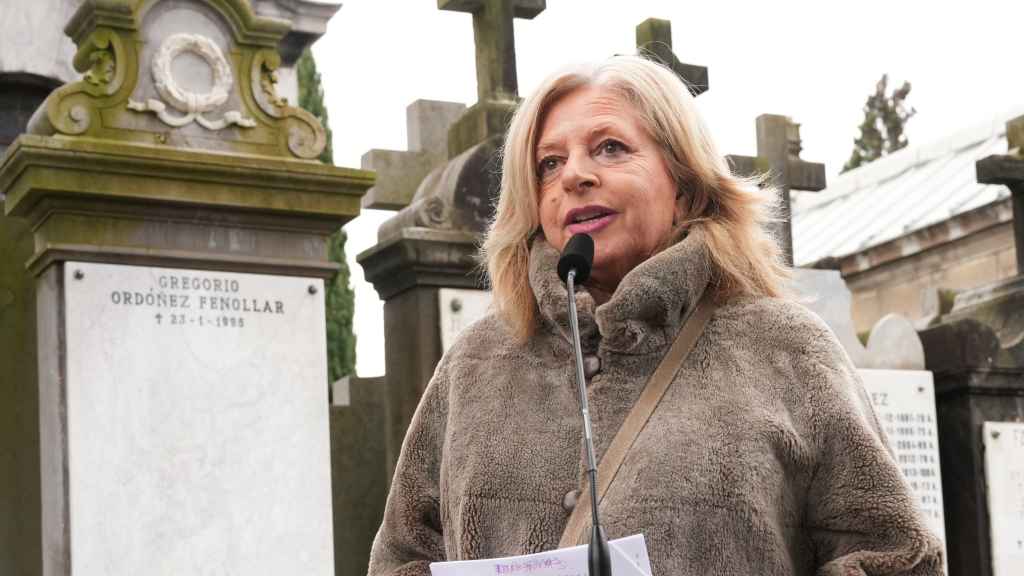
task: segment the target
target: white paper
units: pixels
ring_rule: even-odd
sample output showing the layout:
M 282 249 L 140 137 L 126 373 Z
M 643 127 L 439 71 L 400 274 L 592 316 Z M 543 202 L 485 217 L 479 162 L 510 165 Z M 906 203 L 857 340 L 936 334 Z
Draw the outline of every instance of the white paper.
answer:
M 533 554 L 502 558 L 430 563 L 431 576 L 588 576 L 587 558 L 587 544 L 574 547 Z M 652 572 L 643 534 L 638 534 L 608 542 L 612 571 L 617 576 L 651 576 Z

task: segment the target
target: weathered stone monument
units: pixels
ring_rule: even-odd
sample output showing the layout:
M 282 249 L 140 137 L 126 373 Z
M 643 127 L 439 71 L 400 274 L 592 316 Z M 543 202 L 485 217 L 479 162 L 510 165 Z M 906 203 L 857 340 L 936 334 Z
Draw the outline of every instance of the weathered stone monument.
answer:
M 408 423 L 443 351 L 441 341 L 439 291 L 446 288 L 483 289 L 483 281 L 475 259 L 478 239 L 492 213 L 492 202 L 501 178 L 497 154 L 508 122 L 518 99 L 512 19 L 534 17 L 545 9 L 544 0 L 439 1 L 438 9 L 472 13 L 476 51 L 478 102 L 449 124 L 445 140 L 438 137 L 460 105 L 447 103 L 417 103 L 409 108 L 410 151 L 401 157 L 422 163 L 405 172 L 410 163 L 400 164 L 397 174 L 383 169 L 381 183 L 398 182 L 389 193 L 382 186 L 378 194 L 400 199 L 392 207 L 408 203 L 378 230 L 378 244 L 357 257 L 367 277 L 384 300 L 386 388 L 387 480 L 391 475 Z M 380 169 L 384 151 L 372 151 L 364 157 L 364 164 Z M 430 106 L 443 111 L 442 117 L 428 121 L 423 113 Z M 448 151 L 446 159 L 438 156 L 438 148 Z M 406 200 L 409 189 L 416 189 L 411 199 Z
M 0 572 L 16 574 L 334 573 L 323 283 L 337 269 L 326 257 L 327 237 L 358 212 L 360 195 L 374 183 L 371 173 L 327 166 L 315 161 L 325 143 L 325 131 L 312 116 L 288 104 L 275 88 L 282 63 L 279 47 L 289 45 L 289 21 L 257 15 L 246 0 L 90 0 L 82 3 L 65 29 L 78 47 L 72 62 L 82 79 L 57 88 L 34 114 L 27 130 L 0 158 L 0 192 L 4 197 L 4 251 L 0 256 L 0 320 L 17 334 L 16 346 L 1 351 L 5 372 L 3 390 L 18 445 L 4 445 L 4 507 L 15 521 L 1 523 Z
M 946 471 L 944 486 L 948 516 L 949 566 L 951 575 L 1001 576 L 1024 573 L 1024 482 L 1024 471 L 1019 464 L 1024 456 L 1024 365 L 1024 233 L 1024 154 L 1024 117 L 1007 123 L 1008 153 L 980 159 L 976 164 L 978 182 L 1004 184 L 1012 190 L 1014 210 L 1013 220 L 1018 266 L 1017 277 L 957 295 L 951 312 L 941 318 L 935 326 L 921 332 L 928 367 L 936 376 L 942 468 Z
M 793 265 L 790 190 L 819 191 L 826 187 L 825 169 L 824 164 L 806 162 L 799 157 L 802 147 L 798 124 L 785 116 L 764 113 L 756 119 L 757 157 L 734 155 L 726 156 L 735 172 L 744 176 L 755 176 L 767 174 L 780 195 L 778 206 L 778 221 L 770 228 L 782 248 L 786 264 Z

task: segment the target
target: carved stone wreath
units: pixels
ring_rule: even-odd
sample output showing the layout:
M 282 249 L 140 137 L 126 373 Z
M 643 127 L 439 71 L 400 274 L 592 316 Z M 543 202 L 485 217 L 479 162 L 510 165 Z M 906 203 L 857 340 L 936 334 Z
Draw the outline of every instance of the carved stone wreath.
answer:
M 217 45 L 208 37 L 195 34 L 178 33 L 166 38 L 150 64 L 155 87 L 162 100 L 148 99 L 145 103 L 129 100 L 128 108 L 142 112 L 150 111 L 155 113 L 161 121 L 171 126 L 180 127 L 195 121 L 205 128 L 212 130 L 219 130 L 234 124 L 244 127 L 255 127 L 254 119 L 243 117 L 240 111 L 227 111 L 220 120 L 210 120 L 203 114 L 215 110 L 227 101 L 234 81 L 230 65 Z M 213 87 L 208 93 L 198 94 L 181 88 L 173 76 L 172 65 L 174 59 L 184 52 L 191 52 L 201 57 L 213 71 Z M 185 116 L 176 116 L 167 110 L 168 105 Z

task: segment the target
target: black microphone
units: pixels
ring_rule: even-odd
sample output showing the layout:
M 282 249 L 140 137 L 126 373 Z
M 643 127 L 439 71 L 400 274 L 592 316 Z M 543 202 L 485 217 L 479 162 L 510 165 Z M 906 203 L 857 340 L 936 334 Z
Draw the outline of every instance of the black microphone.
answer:
M 589 277 L 594 256 L 594 241 L 590 235 L 583 233 L 573 235 L 565 245 L 557 265 L 558 276 L 566 284 L 569 272 L 575 269 L 575 282 L 584 283 Z
M 588 550 L 588 568 L 589 576 L 611 576 L 610 556 L 607 539 L 599 521 L 596 476 L 597 467 L 593 444 L 577 315 L 574 293 L 576 281 L 583 282 L 589 277 L 594 256 L 594 241 L 589 235 L 581 233 L 573 236 L 565 246 L 557 266 L 559 276 L 567 286 L 571 329 L 574 347 L 579 398 L 584 431 L 584 436 L 588 460 L 588 470 L 592 510 L 592 535 Z

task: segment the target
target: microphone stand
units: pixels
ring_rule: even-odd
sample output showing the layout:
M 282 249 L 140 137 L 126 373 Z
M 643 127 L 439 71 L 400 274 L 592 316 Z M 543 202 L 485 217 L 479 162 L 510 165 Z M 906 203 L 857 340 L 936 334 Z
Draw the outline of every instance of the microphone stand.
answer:
M 592 508 L 592 533 L 588 551 L 588 568 L 589 576 L 611 576 L 611 571 L 609 550 L 607 539 L 599 521 L 596 476 L 597 467 L 593 444 L 587 396 L 576 305 L 574 284 L 577 271 L 573 268 L 569 270 L 566 280 L 568 292 L 570 323 L 574 347 L 578 390 L 584 429 L 584 433 L 588 462 L 587 472 L 589 479 Z

